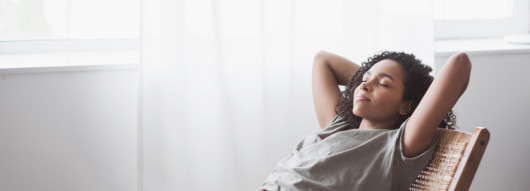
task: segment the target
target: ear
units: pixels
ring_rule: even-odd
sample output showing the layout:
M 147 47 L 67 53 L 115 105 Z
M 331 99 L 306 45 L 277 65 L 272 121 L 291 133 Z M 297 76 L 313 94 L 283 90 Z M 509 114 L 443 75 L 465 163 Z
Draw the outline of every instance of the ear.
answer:
M 399 115 L 404 115 L 402 116 L 410 114 L 411 109 L 412 105 L 412 101 L 403 101 L 400 106 Z

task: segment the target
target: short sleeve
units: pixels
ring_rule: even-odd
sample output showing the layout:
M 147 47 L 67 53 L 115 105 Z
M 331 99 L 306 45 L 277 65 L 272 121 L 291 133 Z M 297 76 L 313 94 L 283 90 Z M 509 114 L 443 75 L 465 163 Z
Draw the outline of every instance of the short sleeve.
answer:
M 438 136 L 439 132 L 437 129 L 435 137 L 426 150 L 417 156 L 413 157 L 408 157 L 404 156 L 403 151 L 402 138 L 403 140 L 404 127 L 406 123 L 408 120 L 401 125 L 399 132 L 398 145 L 399 154 L 398 157 L 406 166 L 415 168 L 416 169 L 423 169 L 425 165 L 423 164 L 427 164 L 431 157 L 434 151 L 436 144 L 438 141 Z
M 342 116 L 336 115 L 334 119 L 331 122 L 331 123 L 326 126 L 322 131 L 333 131 L 337 129 L 342 129 L 350 125 L 341 117 Z

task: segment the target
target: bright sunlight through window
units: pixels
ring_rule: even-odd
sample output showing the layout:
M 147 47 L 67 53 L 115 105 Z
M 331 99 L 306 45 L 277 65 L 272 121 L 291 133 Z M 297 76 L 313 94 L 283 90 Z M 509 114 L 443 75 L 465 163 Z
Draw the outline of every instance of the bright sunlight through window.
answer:
M 91 39 L 125 39 L 138 38 L 139 18 L 139 0 L 0 0 L 0 41 L 39 40 Z
M 514 4 L 513 0 L 434 0 L 434 18 L 438 20 L 460 20 L 483 19 L 508 19 L 514 17 Z

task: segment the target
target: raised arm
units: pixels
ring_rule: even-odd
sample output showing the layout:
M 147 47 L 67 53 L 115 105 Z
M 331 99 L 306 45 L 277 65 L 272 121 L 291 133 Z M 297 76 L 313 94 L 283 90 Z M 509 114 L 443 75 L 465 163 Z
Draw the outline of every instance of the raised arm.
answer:
M 412 115 L 406 124 L 403 139 L 403 154 L 408 157 L 413 157 L 418 155 L 427 149 L 435 137 L 437 128 L 439 124 L 456 103 L 467 87 L 470 77 L 471 67 L 471 63 L 468 57 L 465 53 L 459 53 L 451 56 L 441 70 L 437 75 L 421 101 Z
M 359 68 L 360 66 L 340 56 L 325 51 L 321 51 L 315 56 L 314 60 L 312 76 L 312 86 L 313 98 L 315 109 L 319 123 L 321 129 L 322 128 L 326 127 L 333 119 L 336 115 L 335 110 L 336 105 L 340 102 L 341 94 L 338 85 L 345 85 Z

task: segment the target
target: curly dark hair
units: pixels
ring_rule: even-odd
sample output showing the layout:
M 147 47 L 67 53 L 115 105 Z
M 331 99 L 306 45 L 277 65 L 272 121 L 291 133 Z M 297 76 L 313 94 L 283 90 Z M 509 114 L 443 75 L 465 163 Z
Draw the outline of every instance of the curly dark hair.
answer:
M 411 110 L 405 115 L 400 117 L 398 121 L 393 128 L 396 129 L 412 114 L 421 100 L 434 79 L 429 73 L 432 71 L 432 68 L 424 64 L 412 54 L 408 54 L 403 52 L 394 52 L 384 51 L 371 57 L 365 62 L 363 62 L 360 68 L 352 77 L 346 85 L 346 89 L 342 93 L 341 101 L 336 108 L 336 113 L 349 124 L 351 129 L 358 129 L 361 122 L 362 118 L 353 114 L 352 110 L 353 106 L 354 91 L 362 82 L 363 74 L 380 61 L 388 59 L 399 63 L 405 72 L 404 87 L 403 100 L 412 100 Z M 455 129 L 456 123 L 456 117 L 451 110 L 450 110 L 439 125 L 440 128 Z

